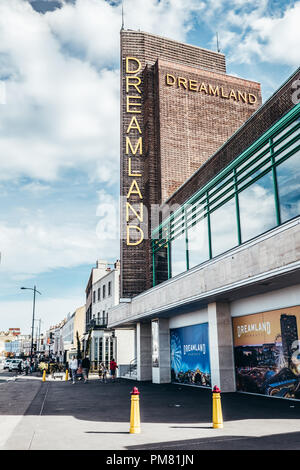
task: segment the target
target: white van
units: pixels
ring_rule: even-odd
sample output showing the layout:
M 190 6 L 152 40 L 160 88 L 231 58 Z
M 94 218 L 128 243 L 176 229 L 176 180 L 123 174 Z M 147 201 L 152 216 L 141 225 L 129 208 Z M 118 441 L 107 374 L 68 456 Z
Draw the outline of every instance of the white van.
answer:
M 8 360 L 7 358 L 4 362 L 3 369 L 9 369 L 9 367 L 10 363 L 15 359 L 10 358 Z

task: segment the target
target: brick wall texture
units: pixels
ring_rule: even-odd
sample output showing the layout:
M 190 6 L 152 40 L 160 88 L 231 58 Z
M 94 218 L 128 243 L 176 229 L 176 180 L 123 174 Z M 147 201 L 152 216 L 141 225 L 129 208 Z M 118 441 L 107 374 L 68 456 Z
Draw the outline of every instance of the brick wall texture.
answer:
M 201 169 L 211 157 L 253 113 L 261 104 L 260 86 L 258 83 L 227 75 L 224 55 L 142 32 L 121 30 L 121 130 L 120 161 L 121 229 L 121 297 L 132 297 L 152 286 L 152 259 L 150 243 L 151 219 L 151 206 L 163 204 L 169 198 L 173 201 L 182 201 L 201 181 Z M 126 108 L 126 95 L 140 95 L 133 87 L 126 91 L 126 57 L 136 57 L 142 65 L 137 75 L 141 81 L 139 88 L 141 92 L 140 106 L 131 106 L 131 110 L 142 111 L 136 115 L 142 131 L 143 145 L 142 155 L 126 154 L 126 132 L 133 115 Z M 145 231 L 145 239 L 141 244 L 134 246 L 127 246 L 126 233 L 125 199 L 133 180 L 128 173 L 129 156 L 131 157 L 131 171 L 142 174 L 136 179 L 143 197 L 143 203 L 148 212 L 144 211 L 144 223 L 138 225 Z M 138 130 L 131 130 L 130 135 L 132 142 L 136 142 L 140 135 Z M 138 194 L 131 194 L 130 203 L 141 203 Z M 256 98 L 255 104 L 250 103 L 249 93 Z M 167 85 L 167 74 L 173 75 L 169 82 L 174 84 Z M 238 91 L 246 98 L 247 103 L 238 95 Z M 191 176 L 193 183 L 184 184 Z M 134 214 L 128 222 L 134 224 Z M 209 90 L 209 84 L 214 91 Z
M 182 204 L 190 198 L 194 193 L 200 189 L 238 156 L 250 146 L 282 117 L 293 108 L 295 104 L 292 99 L 295 88 L 293 86 L 300 77 L 300 69 L 298 69 L 281 87 L 270 99 L 261 106 L 255 114 L 251 116 L 237 132 L 228 139 L 224 145 L 220 148 L 193 174 L 191 178 L 169 197 L 167 204 Z

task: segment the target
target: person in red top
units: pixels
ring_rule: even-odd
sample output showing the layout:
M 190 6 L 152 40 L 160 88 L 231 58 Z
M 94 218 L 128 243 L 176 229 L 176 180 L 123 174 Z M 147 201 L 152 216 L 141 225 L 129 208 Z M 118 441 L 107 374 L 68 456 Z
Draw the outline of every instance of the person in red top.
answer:
M 110 372 L 112 377 L 112 381 L 115 381 L 116 371 L 116 370 L 118 367 L 114 359 L 113 358 L 110 362 Z

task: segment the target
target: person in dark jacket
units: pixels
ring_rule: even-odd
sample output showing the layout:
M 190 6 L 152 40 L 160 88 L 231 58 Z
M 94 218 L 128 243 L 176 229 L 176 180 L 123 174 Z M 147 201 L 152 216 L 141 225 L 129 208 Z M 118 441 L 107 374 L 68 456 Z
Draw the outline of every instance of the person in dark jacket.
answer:
M 90 367 L 90 363 L 89 356 L 86 356 L 82 361 L 81 365 L 82 367 L 83 375 L 84 379 L 84 383 L 87 383 L 88 379 L 88 376 Z
M 21 361 L 19 361 L 18 366 L 18 373 L 21 374 L 23 370 L 23 362 Z

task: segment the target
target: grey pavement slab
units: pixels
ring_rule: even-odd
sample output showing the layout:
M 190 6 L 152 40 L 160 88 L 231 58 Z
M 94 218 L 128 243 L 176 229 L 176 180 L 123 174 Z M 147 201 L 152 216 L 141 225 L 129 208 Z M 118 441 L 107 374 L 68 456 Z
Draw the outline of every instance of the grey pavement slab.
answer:
M 236 393 L 222 394 L 222 406 L 224 421 L 223 429 L 212 429 L 212 395 L 210 390 L 168 384 L 160 385 L 123 380 L 113 383 L 103 384 L 95 377 L 86 384 L 78 381 L 74 386 L 71 382 L 48 380 L 43 384 L 40 378 L 30 377 L 29 379 L 21 378 L 14 382 L 0 384 L 5 393 L 0 395 L 1 437 L 7 425 L 10 430 L 0 442 L 0 449 L 63 450 L 154 450 L 271 449 L 300 449 L 300 403 L 296 401 L 273 399 Z M 134 386 L 138 386 L 140 394 L 141 434 L 129 434 L 130 408 L 130 392 Z M 21 402 L 7 408 L 6 401 L 14 402 L 14 396 Z

